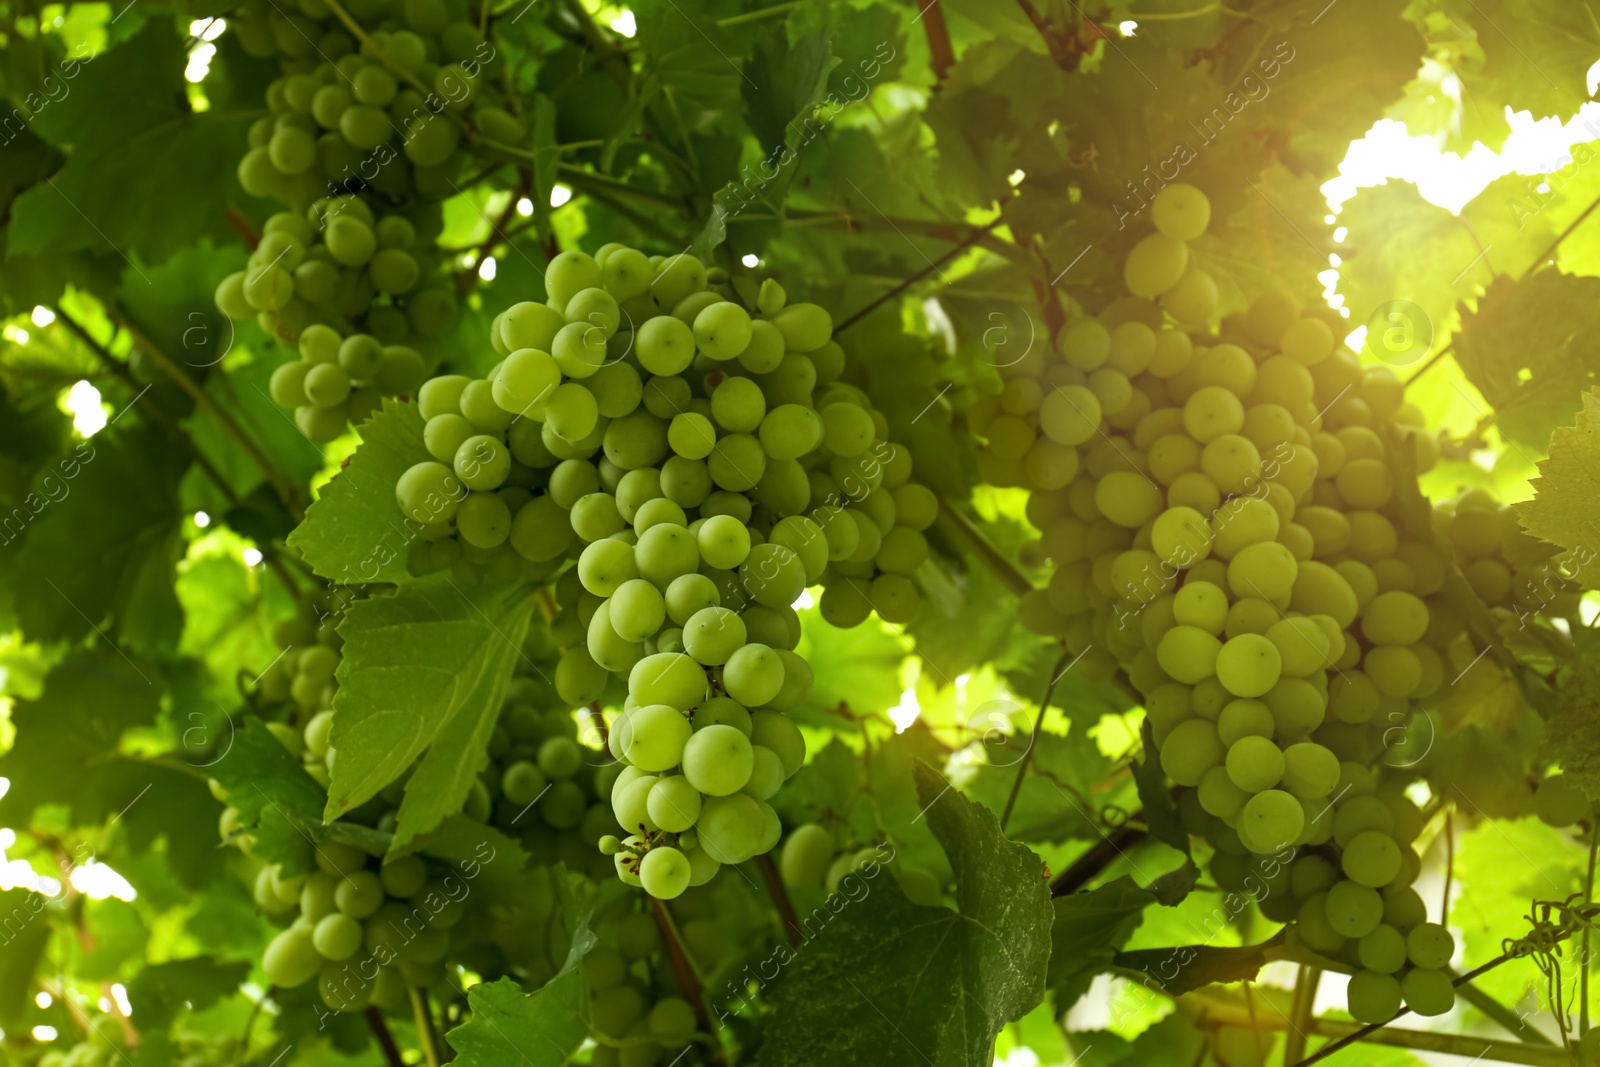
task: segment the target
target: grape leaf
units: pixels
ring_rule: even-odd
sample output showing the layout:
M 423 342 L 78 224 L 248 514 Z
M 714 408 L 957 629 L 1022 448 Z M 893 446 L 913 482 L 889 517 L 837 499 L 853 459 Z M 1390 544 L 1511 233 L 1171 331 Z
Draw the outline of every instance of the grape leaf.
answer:
M 1534 497 L 1513 505 L 1524 527 L 1534 535 L 1569 552 L 1575 575 L 1590 589 L 1600 588 L 1600 391 L 1591 390 L 1583 394 L 1574 425 L 1556 428 L 1550 439 L 1547 458 L 1538 465 L 1539 476 L 1533 481 Z
M 1588 5 L 1556 0 L 1452 0 L 1447 8 L 1452 19 L 1472 28 L 1483 57 L 1482 67 L 1461 69 L 1462 97 L 1471 105 L 1463 110 L 1462 135 L 1468 142 L 1476 138 L 1496 150 L 1509 132 L 1505 105 L 1517 111 L 1531 111 L 1534 119 L 1554 116 L 1567 119 L 1589 98 L 1586 74 L 1600 52 L 1600 30 Z
M 1600 383 L 1600 278 L 1574 276 L 1546 269 L 1519 281 L 1501 277 L 1490 286 L 1474 311 L 1463 313 L 1461 330 L 1455 341 L 1455 357 L 1469 380 L 1481 392 L 1494 416 L 1495 425 L 1511 440 L 1543 453 L 1555 428 L 1570 422 L 1579 409 L 1582 393 Z
M 746 123 L 769 155 L 786 143 L 792 144 L 800 134 L 789 125 L 820 100 L 830 73 L 839 60 L 830 54 L 826 31 L 817 30 L 792 41 L 784 24 L 775 24 L 766 28 L 755 44 L 753 55 L 744 65 L 741 91 L 746 107 Z
M 1556 706 L 1547 719 L 1543 755 L 1551 761 L 1559 763 L 1564 774 L 1579 783 L 1592 801 L 1600 797 L 1600 715 L 1595 714 L 1600 705 L 1600 643 L 1588 629 L 1578 629 L 1573 634 L 1575 650 L 1571 668 L 1572 674 L 1558 689 Z
M 228 803 L 238 811 L 241 826 L 257 826 L 267 808 L 275 808 L 300 820 L 316 821 L 325 799 L 322 788 L 305 770 L 302 762 L 289 752 L 266 727 L 262 720 L 253 715 L 241 717 L 242 726 L 230 720 L 228 732 L 217 740 L 224 752 L 212 761 L 196 761 L 227 790 Z
M 241 961 L 224 963 L 210 957 L 199 956 L 146 965 L 128 985 L 128 999 L 141 1016 L 140 1026 L 158 1030 L 184 1010 L 202 1011 L 233 991 L 249 975 L 249 964 Z
M 9 1025 L 22 1014 L 31 999 L 28 995 L 34 990 L 34 975 L 50 939 L 51 923 L 43 914 L 47 899 L 29 890 L 9 889 L 0 892 L 0 916 L 3 916 L 6 952 L 0 954 L 0 1021 Z
M 1007 827 L 1007 835 L 1017 841 L 1054 843 L 1075 838 L 1100 839 L 1102 831 L 1093 814 L 1098 806 L 1091 797 L 1110 770 L 1111 762 L 1091 739 L 1075 725 L 1066 736 L 1049 730 L 1041 732 L 1033 749 L 1032 760 Z M 995 744 L 987 732 L 994 724 L 979 720 L 969 725 L 981 734 L 986 762 L 976 762 L 960 784 L 964 793 L 998 814 L 1003 811 L 1028 746 L 1029 734 L 1022 733 L 1005 744 Z
M 107 630 L 122 644 L 145 650 L 168 648 L 178 639 L 183 617 L 173 588 L 173 570 L 180 552 L 179 531 L 183 517 L 177 499 L 177 483 L 188 463 L 156 429 L 115 427 L 79 444 L 72 455 L 74 475 L 42 481 L 35 495 L 45 502 L 28 528 L 15 558 L 13 585 L 22 626 L 32 640 L 80 640 L 96 630 Z
M 1005 1022 L 1021 1018 L 1042 998 L 1049 947 L 1049 897 L 1040 861 L 1024 846 L 1005 840 L 992 813 L 956 794 L 938 774 L 920 763 L 915 773 L 927 820 L 955 869 L 957 911 L 912 904 L 881 870 L 864 895 L 852 902 L 797 954 L 769 993 L 774 1012 L 756 1062 L 766 1067 L 815 1064 L 964 1065 L 991 1062 L 995 1037 Z
M 575 968 L 532 993 L 525 993 L 514 978 L 475 985 L 467 992 L 472 1014 L 468 1021 L 445 1035 L 459 1056 L 455 1061 L 461 1067 L 494 1067 L 515 1062 L 535 1067 L 561 1067 L 587 1037 L 587 994 L 580 974 Z
M 486 749 L 513 666 L 517 663 L 534 601 L 525 588 L 463 591 L 447 573 L 408 584 L 392 595 L 352 603 L 339 630 L 344 639 L 331 740 L 339 755 L 333 766 L 325 817 L 330 822 L 369 799 L 422 757 L 406 785 L 392 848 L 398 850 L 460 809 L 475 778 L 488 761 Z
M 802 637 L 796 651 L 810 663 L 828 666 L 817 671 L 814 688 L 803 707 L 814 714 L 831 714 L 842 702 L 859 716 L 882 716 L 900 700 L 901 692 L 898 677 L 899 668 L 907 653 L 907 642 L 874 619 L 848 630 L 835 627 L 825 621 L 817 609 L 808 609 L 802 615 Z
M 1191 851 L 1189 834 L 1181 822 L 1171 789 L 1167 784 L 1159 760 L 1159 750 L 1154 742 L 1152 727 L 1147 718 L 1141 727 L 1144 756 L 1133 762 L 1132 770 L 1143 809 L 1143 814 L 1153 836 L 1158 840 L 1187 854 Z
M 133 257 L 157 263 L 203 234 L 223 240 L 229 233 L 224 208 L 237 186 L 234 172 L 252 116 L 247 111 L 191 113 L 184 89 L 182 41 L 170 19 L 149 21 L 133 39 L 79 66 L 71 92 L 37 114 L 34 125 L 58 146 L 71 142 L 72 150 L 65 167 L 15 199 L 7 256 L 89 249 L 113 253 L 132 265 Z M 140 85 L 137 102 L 129 98 L 128 85 Z
M 361 426 L 362 443 L 343 470 L 322 488 L 319 499 L 307 510 L 306 518 L 289 537 L 288 544 L 297 550 L 319 576 L 341 583 L 403 582 L 407 580 L 406 556 L 415 535 L 395 499 L 395 485 L 401 475 L 413 464 L 430 459 L 422 439 L 423 421 L 416 405 L 385 399 L 382 410 Z
M 1054 918 L 1051 930 L 1052 944 L 1047 981 L 1059 1011 L 1064 1011 L 1084 994 L 1095 976 L 1109 969 L 1116 952 L 1138 927 L 1145 910 L 1157 901 L 1149 890 L 1141 888 L 1128 876 L 1123 876 L 1107 884 L 1088 891 L 1055 898 L 1053 902 Z
M 1260 944 L 1241 946 L 1222 946 L 1203 944 L 1115 953 L 1115 966 L 1144 973 L 1147 986 L 1151 982 L 1164 994 L 1175 997 L 1211 984 L 1253 980 L 1266 963 L 1266 949 L 1278 939 Z

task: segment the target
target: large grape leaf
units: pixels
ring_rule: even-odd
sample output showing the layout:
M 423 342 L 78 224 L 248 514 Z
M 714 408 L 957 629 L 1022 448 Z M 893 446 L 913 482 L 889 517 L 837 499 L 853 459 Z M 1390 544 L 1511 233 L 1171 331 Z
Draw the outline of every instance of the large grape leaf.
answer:
M 143 968 L 128 986 L 128 998 L 141 1017 L 140 1027 L 154 1031 L 164 1026 L 184 1010 L 202 1011 L 233 991 L 249 974 L 249 964 L 243 961 L 223 963 L 209 956 L 197 956 L 149 965 Z
M 136 649 L 170 648 L 180 634 L 182 616 L 173 586 L 182 514 L 177 497 L 178 482 L 188 463 L 160 432 L 123 425 L 108 429 L 75 447 L 68 465 L 40 481 L 29 508 L 35 512 L 15 555 L 10 579 L 23 629 L 33 641 L 80 640 L 97 631 Z
M 1582 406 L 1573 425 L 1556 428 L 1550 439 L 1547 458 L 1539 464 L 1539 476 L 1533 481 L 1534 497 L 1513 505 L 1528 532 L 1568 551 L 1573 570 L 1588 589 L 1600 588 L 1600 391 L 1591 390 L 1581 395 Z
M 319 576 L 341 583 L 401 582 L 407 579 L 406 555 L 415 536 L 395 498 L 395 483 L 412 464 L 430 459 L 422 439 L 423 421 L 416 405 L 385 399 L 382 410 L 361 426 L 362 443 L 343 470 L 322 488 L 319 499 L 307 510 L 306 518 L 288 538 L 288 544 L 299 552 Z
M 1006 840 L 990 811 L 965 799 L 928 767 L 919 764 L 915 776 L 928 821 L 955 871 L 957 910 L 912 904 L 882 870 L 824 927 L 796 954 L 770 994 L 774 1013 L 757 1060 L 764 1067 L 819 1064 L 930 1065 L 941 1067 L 991 1062 L 996 1034 L 1007 1021 L 1019 1019 L 1041 1000 L 1049 951 L 1050 903 L 1041 863 L 1026 847 Z
M 531 616 L 533 600 L 526 588 L 462 590 L 448 573 L 405 585 L 395 595 L 352 603 L 339 630 L 344 639 L 331 741 L 339 755 L 333 766 L 325 817 L 330 822 L 370 798 L 421 759 L 406 785 L 392 848 L 398 849 L 461 809 L 472 784 L 487 762 L 486 748 Z
M 1530 111 L 1534 118 L 1572 116 L 1588 98 L 1587 72 L 1600 54 L 1600 27 L 1589 4 L 1564 0 L 1452 0 L 1447 6 L 1451 19 L 1474 30 L 1482 58 L 1482 65 L 1467 64 L 1460 72 L 1463 99 L 1462 134 L 1465 140 L 1479 139 L 1497 149 L 1509 131 L 1505 110 Z
M 1501 433 L 1538 454 L 1544 452 L 1555 429 L 1572 421 L 1584 392 L 1600 382 L 1600 278 L 1574 276 L 1546 269 L 1518 281 L 1501 277 L 1490 286 L 1474 311 L 1463 313 L 1461 330 L 1455 341 L 1455 358 L 1472 384 L 1482 393 Z
M 1155 903 L 1155 896 L 1148 890 L 1139 887 L 1131 877 L 1124 876 L 1095 889 L 1056 898 L 1053 902 L 1052 948 L 1048 973 L 1048 984 L 1059 1012 L 1064 1011 L 1083 995 L 1096 975 L 1109 969 L 1116 952 L 1139 925 L 1145 910 Z
M 185 93 L 183 42 L 171 20 L 155 19 L 129 41 L 93 59 L 80 61 L 66 94 L 39 110 L 31 124 L 57 147 L 72 146 L 62 170 L 18 196 L 13 205 L 7 256 L 91 249 L 113 253 L 127 261 L 159 262 L 201 235 L 224 239 L 229 231 L 224 209 L 237 187 L 233 169 L 246 146 L 245 133 L 254 116 L 245 111 L 192 113 Z

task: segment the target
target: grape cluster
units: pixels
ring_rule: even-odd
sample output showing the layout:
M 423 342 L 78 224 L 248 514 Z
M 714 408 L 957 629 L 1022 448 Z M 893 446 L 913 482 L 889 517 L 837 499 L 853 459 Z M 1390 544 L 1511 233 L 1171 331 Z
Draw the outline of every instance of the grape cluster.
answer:
M 383 344 L 371 334 L 354 334 L 343 338 L 331 327 L 315 323 L 300 333 L 298 343 L 300 359 L 280 365 L 273 373 L 268 389 L 274 402 L 294 412 L 296 425 L 308 439 L 322 444 L 342 434 L 347 424 L 358 426 L 380 407 L 382 397 L 408 393 L 420 383 L 425 373 L 421 356 L 412 347 Z
M 464 165 L 463 134 L 507 147 L 527 141 L 527 125 L 501 106 L 495 85 L 502 62 L 469 13 L 466 4 L 432 0 L 353 0 L 348 15 L 370 29 L 359 42 L 323 0 L 300 0 L 297 11 L 287 12 L 266 0 L 250 0 L 231 19 L 247 52 L 278 59 L 284 74 L 268 86 L 266 102 L 271 112 L 251 126 L 249 150 L 237 168 L 241 185 L 252 195 L 277 199 L 302 212 L 331 189 L 347 192 L 369 190 L 391 203 L 417 198 L 443 200 L 456 191 L 455 180 Z
M 359 195 L 347 194 L 318 199 L 306 212 L 280 211 L 268 217 L 244 270 L 225 276 L 213 295 L 219 310 L 236 322 L 254 317 L 265 333 L 291 345 L 300 341 L 306 329 L 319 325 L 345 337 L 364 330 L 385 346 L 405 345 L 434 354 L 435 342 L 453 325 L 457 312 L 456 299 L 446 283 L 434 280 L 438 258 L 422 246 L 436 238 L 443 221 L 438 206 L 421 207 L 410 214 L 388 213 L 378 218 Z M 419 365 L 396 375 L 407 390 L 420 382 L 422 370 Z M 351 376 L 370 379 L 379 368 L 368 360 L 350 369 Z
M 1027 512 L 1055 569 L 1047 588 L 1025 596 L 1022 619 L 1038 632 L 1059 636 L 1095 677 L 1122 669 L 1143 698 L 1162 769 L 1180 787 L 1191 828 L 1214 845 L 1219 882 L 1237 883 L 1253 857 L 1271 857 L 1280 889 L 1267 909 L 1306 946 L 1358 967 L 1349 1002 L 1359 1019 L 1387 1018 L 1404 998 L 1422 1015 L 1449 1009 L 1449 932 L 1429 923 L 1409 887 L 1421 865 L 1411 843 L 1422 826 L 1414 804 L 1370 769 L 1393 728 L 1444 682 L 1443 660 L 1427 640 L 1433 616 L 1425 599 L 1444 579 L 1438 549 L 1406 536 L 1399 512 L 1392 454 L 1403 448 L 1422 471 L 1438 458 L 1438 444 L 1388 368 L 1365 367 L 1335 340 L 1336 313 L 1303 310 L 1288 294 L 1268 293 L 1212 334 L 1194 332 L 1215 310 L 1215 285 L 1189 260 L 1188 243 L 1205 232 L 1211 208 L 1199 189 L 1173 184 L 1151 204 L 1156 231 L 1137 242 L 1126 261 L 1127 298 L 1064 325 L 1053 354 L 1035 354 L 1004 370 L 1004 390 L 975 414 L 973 430 L 986 438 L 982 461 L 989 479 L 1032 489 Z
M 678 993 L 671 970 L 662 958 L 661 936 L 649 913 L 622 909 L 618 914 L 607 913 L 600 928 L 602 943 L 583 958 L 580 971 L 589 999 L 589 1023 L 596 1045 L 590 1063 L 595 1067 L 649 1067 L 663 1061 L 695 1065 L 707 1061 L 698 1049 L 688 1048 L 700 1029 L 694 1007 Z
M 289 704 L 292 708 L 291 718 L 303 724 L 298 728 L 286 722 L 267 722 L 267 728 L 291 753 L 302 759 L 308 773 L 326 788 L 333 756 L 328 742 L 332 721 L 332 703 L 337 690 L 336 672 L 340 664 L 343 640 L 336 630 L 343 616 L 325 601 L 319 601 L 273 626 L 273 640 L 283 651 L 258 679 L 260 697 L 272 704 Z
M 860 390 L 837 380 L 845 365 L 825 309 L 794 303 L 770 280 L 761 287 L 757 317 L 713 289 L 705 268 L 691 256 L 653 257 L 613 244 L 595 255 L 564 252 L 549 265 L 547 303 L 518 303 L 495 318 L 490 340 L 502 359 L 483 380 L 452 374 L 431 379 L 417 392 L 429 460 L 411 466 L 396 483 L 396 502 L 422 532 L 410 562 L 414 574 L 492 561 L 509 553 L 549 572 L 575 557 L 555 586 L 565 648 L 554 679 L 563 702 L 579 707 L 599 698 L 609 676 L 628 678 L 628 694 L 608 737 L 611 753 L 627 764 L 612 784 L 613 809 L 629 836 L 613 850 L 621 877 L 665 898 L 776 845 L 781 827 L 767 800 L 804 759 L 804 741 L 783 712 L 802 702 L 811 687 L 811 669 L 794 651 L 801 633 L 792 604 L 810 584 L 824 583 L 823 612 L 852 626 L 876 608 L 885 619 L 907 621 L 921 600 L 909 576 L 927 556 L 923 530 L 937 513 L 932 493 L 909 481 L 912 463 Z

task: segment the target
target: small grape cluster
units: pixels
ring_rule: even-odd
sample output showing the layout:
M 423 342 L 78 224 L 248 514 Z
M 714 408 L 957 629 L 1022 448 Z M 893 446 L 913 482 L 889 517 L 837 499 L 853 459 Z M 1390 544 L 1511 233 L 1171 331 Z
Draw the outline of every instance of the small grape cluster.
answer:
M 436 237 L 443 220 L 437 205 L 378 217 L 360 196 L 348 194 L 318 199 L 307 212 L 281 211 L 269 216 L 244 269 L 225 276 L 213 294 L 217 307 L 233 321 L 254 318 L 267 335 L 295 345 L 307 329 L 320 325 L 346 337 L 365 330 L 384 346 L 407 346 L 420 351 L 415 360 L 389 373 L 397 380 L 388 386 L 389 395 L 416 387 L 422 375 L 420 350 L 435 355 L 435 343 L 453 324 L 459 307 L 447 283 L 427 281 L 437 274 L 437 257 L 420 246 Z M 368 380 L 380 368 L 361 365 Z
M 580 969 L 589 1000 L 589 1023 L 596 1045 L 590 1060 L 592 1067 L 651 1067 L 667 1055 L 673 1063 L 696 1064 L 707 1062 L 698 1049 L 688 1048 L 700 1029 L 694 1007 L 677 992 L 670 969 L 661 958 L 661 935 L 649 914 L 630 910 L 619 915 L 608 915 L 600 928 L 603 943 L 584 956 Z
M 297 339 L 300 359 L 283 364 L 274 371 L 268 388 L 273 401 L 294 412 L 296 425 L 308 439 L 323 444 L 344 432 L 347 424 L 358 426 L 381 407 L 382 397 L 408 393 L 420 383 L 425 373 L 420 355 L 408 346 L 383 344 L 373 335 L 358 333 L 343 338 L 330 327 L 318 324 L 307 327 Z
M 252 195 L 277 199 L 302 212 L 331 188 L 349 193 L 369 189 L 391 203 L 417 198 L 443 200 L 456 191 L 455 180 L 464 165 L 463 130 L 485 142 L 514 147 L 528 140 L 527 125 L 500 105 L 494 84 L 502 62 L 469 13 L 466 4 L 432 0 L 351 0 L 348 15 L 371 28 L 358 41 L 323 0 L 300 0 L 297 11 L 286 12 L 266 0 L 252 0 L 230 18 L 247 52 L 278 59 L 284 74 L 267 86 L 266 101 L 271 113 L 251 126 L 249 150 L 237 167 L 241 185 Z
M 1421 1014 L 1449 1008 L 1449 933 L 1426 921 L 1410 887 L 1421 866 L 1411 843 L 1421 828 L 1414 804 L 1370 769 L 1390 732 L 1444 682 L 1443 660 L 1426 639 L 1434 618 L 1425 599 L 1444 579 L 1439 551 L 1403 533 L 1392 455 L 1403 448 L 1420 471 L 1436 462 L 1438 444 L 1388 368 L 1366 367 L 1335 341 L 1336 312 L 1303 310 L 1287 293 L 1268 293 L 1212 334 L 1190 333 L 1215 313 L 1215 284 L 1190 260 L 1188 247 L 1209 225 L 1210 202 L 1194 187 L 1172 184 L 1151 203 L 1156 232 L 1137 242 L 1126 260 L 1127 298 L 1064 325 L 1053 354 L 1034 353 L 1001 372 L 1006 385 L 968 420 L 986 440 L 981 460 L 991 481 L 1031 488 L 1028 518 L 1042 533 L 1039 551 L 1057 565 L 1047 587 L 1023 598 L 1024 623 L 1062 640 L 1093 678 L 1123 670 L 1142 698 L 1162 769 L 1177 784 L 1190 827 L 1213 844 L 1219 883 L 1238 884 L 1242 868 L 1269 856 L 1283 891 L 1264 907 L 1309 948 L 1357 966 L 1349 1003 L 1359 1019 L 1388 1018 L 1404 998 Z
M 325 599 L 320 599 L 273 626 L 272 636 L 282 652 L 258 678 L 259 695 L 270 704 L 290 704 L 290 718 L 298 727 L 290 722 L 269 721 L 266 726 L 288 750 L 302 760 L 308 773 L 326 789 L 333 755 L 328 742 L 332 721 L 332 704 L 338 687 L 336 673 L 340 664 L 343 641 L 337 630 L 343 611 Z

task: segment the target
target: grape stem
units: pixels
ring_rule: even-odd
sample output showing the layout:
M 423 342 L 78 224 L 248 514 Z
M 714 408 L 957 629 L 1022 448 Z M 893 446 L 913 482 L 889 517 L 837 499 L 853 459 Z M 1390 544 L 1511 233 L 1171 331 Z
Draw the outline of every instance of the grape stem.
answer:
M 938 271 L 946 264 L 962 254 L 986 235 L 1002 224 L 1004 215 L 998 215 L 995 219 L 986 225 L 974 229 L 963 239 L 942 255 L 900 282 L 892 288 L 846 318 L 834 331 L 835 337 L 887 302 L 899 296 L 928 275 Z
M 1286 1034 L 1284 1062 L 1291 1063 L 1303 1058 L 1306 1051 L 1307 1035 L 1306 1031 L 1311 1019 L 1317 990 L 1323 973 L 1321 968 L 1311 964 L 1301 964 L 1298 969 L 1290 1012 L 1290 1028 Z
M 1133 847 L 1146 836 L 1146 832 L 1125 824 L 1112 831 L 1084 853 L 1051 883 L 1051 897 L 1058 897 L 1074 893 L 1100 873 L 1112 862 L 1126 854 L 1126 850 Z
M 971 521 L 940 495 L 939 501 L 940 514 L 955 531 L 969 546 L 979 558 L 1014 595 L 1020 597 L 1034 590 L 1032 583 L 1011 561 L 1007 560 Z
M 1584 923 L 1581 937 L 1580 968 L 1580 985 L 1579 1034 L 1580 1038 L 1590 1030 L 1589 1011 L 1590 923 Z M 1597 847 L 1600 847 L 1600 820 L 1591 816 L 1591 826 L 1587 872 L 1584 895 L 1584 905 L 1592 903 L 1596 869 Z
M 1050 670 L 1050 676 L 1041 699 L 1038 712 L 1033 723 L 1027 747 L 1021 760 L 1000 818 L 1000 828 L 1003 833 L 1013 812 L 1035 750 L 1056 684 L 1064 674 L 1070 662 L 1071 650 L 1063 646 L 1061 654 Z
M 700 1030 L 716 1038 L 706 1006 L 704 991 L 699 977 L 682 944 L 675 924 L 663 901 L 647 894 L 652 914 L 662 937 L 681 995 L 692 1007 Z M 725 1065 L 726 1061 L 719 1044 L 710 1057 L 714 1064 Z
M 369 1005 L 364 1011 L 365 1018 L 388 1064 L 392 1067 L 405 1067 L 403 1056 L 393 1037 L 379 1008 Z
M 429 1067 L 438 1067 L 439 1062 L 430 1014 L 428 1011 L 422 990 L 415 986 L 407 986 L 415 1018 L 415 1024 L 425 1061 Z
M 930 52 L 930 64 L 937 82 L 942 84 L 950 67 L 956 62 L 949 32 L 938 0 L 918 0 L 919 14 L 918 18 L 924 21 L 925 32 Z
M 806 939 L 804 930 L 800 923 L 784 882 L 770 852 L 757 856 L 757 864 L 768 892 L 778 912 L 792 947 L 799 949 Z

